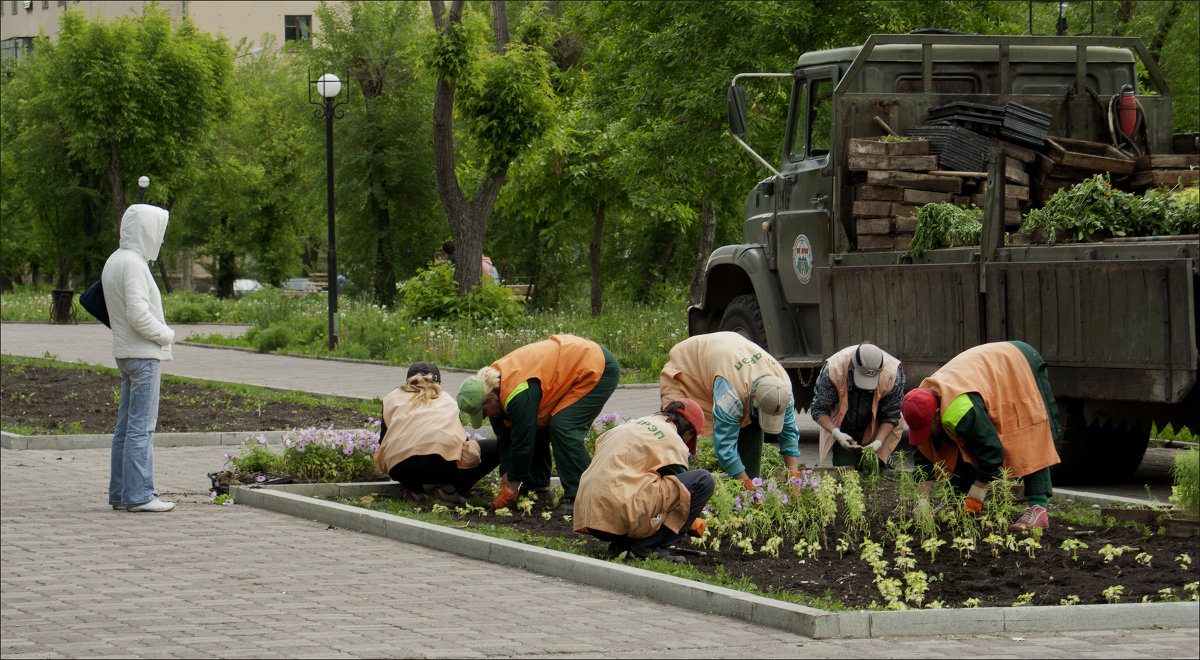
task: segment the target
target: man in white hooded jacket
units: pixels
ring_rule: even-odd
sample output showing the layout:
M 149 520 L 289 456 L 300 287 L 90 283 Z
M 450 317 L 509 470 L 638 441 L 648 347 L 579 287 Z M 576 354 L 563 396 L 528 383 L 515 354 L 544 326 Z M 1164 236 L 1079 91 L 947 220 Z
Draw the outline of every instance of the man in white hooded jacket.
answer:
M 160 361 L 172 359 L 173 330 L 165 324 L 161 296 L 147 263 L 158 257 L 168 223 L 168 211 L 145 203 L 129 206 L 122 219 L 119 247 L 107 260 L 101 278 L 113 336 L 113 352 L 121 377 L 121 385 L 118 418 L 112 444 L 109 501 L 113 508 L 137 512 L 167 512 L 176 504 L 156 498 L 153 481 L 153 435 L 157 422 L 160 387 Z

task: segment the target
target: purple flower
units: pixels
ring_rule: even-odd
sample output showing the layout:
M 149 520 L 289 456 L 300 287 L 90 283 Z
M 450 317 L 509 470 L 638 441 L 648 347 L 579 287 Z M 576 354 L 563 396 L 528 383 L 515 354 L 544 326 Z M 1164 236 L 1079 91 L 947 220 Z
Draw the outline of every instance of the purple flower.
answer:
M 781 493 L 780 496 L 780 500 L 782 504 L 787 504 L 789 499 L 787 494 L 785 493 Z
M 260 475 L 256 477 L 256 482 L 261 483 L 262 483 L 266 481 L 266 477 L 262 475 Z
M 752 482 L 756 489 L 757 488 L 762 486 L 764 482 L 762 478 L 758 477 L 752 479 Z
M 764 501 L 765 497 L 764 493 L 760 490 L 756 490 L 754 493 L 755 495 L 755 499 L 759 502 L 760 502 Z
M 222 503 L 223 506 L 233 506 L 235 502 L 234 501 L 233 499 L 228 499 L 223 502 Z

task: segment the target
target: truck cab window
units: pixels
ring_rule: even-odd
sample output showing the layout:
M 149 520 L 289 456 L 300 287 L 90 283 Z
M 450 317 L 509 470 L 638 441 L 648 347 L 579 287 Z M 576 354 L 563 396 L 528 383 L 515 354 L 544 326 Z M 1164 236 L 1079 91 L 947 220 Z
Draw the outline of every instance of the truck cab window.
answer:
M 832 80 L 818 80 L 810 82 L 811 117 L 808 154 L 810 158 L 826 156 L 829 152 L 831 139 L 833 88 Z
M 791 134 L 792 138 L 789 155 L 793 161 L 826 156 L 830 148 L 832 116 L 832 99 L 833 85 L 831 79 L 798 81 L 794 96 L 796 100 L 794 123 Z

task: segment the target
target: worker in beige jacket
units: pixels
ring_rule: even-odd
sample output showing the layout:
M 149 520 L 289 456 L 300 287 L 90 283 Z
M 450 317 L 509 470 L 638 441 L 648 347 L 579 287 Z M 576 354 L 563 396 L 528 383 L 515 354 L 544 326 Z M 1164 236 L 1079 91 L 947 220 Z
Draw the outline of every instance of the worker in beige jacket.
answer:
M 614 552 L 629 551 L 637 557 L 655 557 L 682 563 L 682 557 L 669 553 L 668 548 L 681 540 L 690 531 L 702 536 L 705 520 L 697 518 L 712 495 L 716 481 L 708 470 L 687 470 L 689 452 L 694 455 L 697 432 L 704 424 L 703 412 L 695 400 L 685 399 L 671 402 L 659 413 L 627 422 L 601 435 L 595 443 L 595 454 L 589 467 L 582 475 L 574 508 L 574 529 L 610 543 Z

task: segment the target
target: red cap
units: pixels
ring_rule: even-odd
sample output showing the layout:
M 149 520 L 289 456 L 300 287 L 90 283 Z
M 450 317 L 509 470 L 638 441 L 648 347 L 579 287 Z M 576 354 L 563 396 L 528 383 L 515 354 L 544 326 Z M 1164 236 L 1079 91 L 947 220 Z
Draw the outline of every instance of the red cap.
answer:
M 901 408 L 902 415 L 908 427 L 909 441 L 913 446 L 923 444 L 929 440 L 931 429 L 931 424 L 938 411 L 938 402 L 932 391 L 922 388 L 915 388 L 904 396 Z
M 689 398 L 684 398 L 678 401 L 684 406 L 680 412 L 685 419 L 691 424 L 695 432 L 693 439 L 689 442 L 685 440 L 691 454 L 696 454 L 696 439 L 704 428 L 704 415 L 703 411 L 697 402 Z

